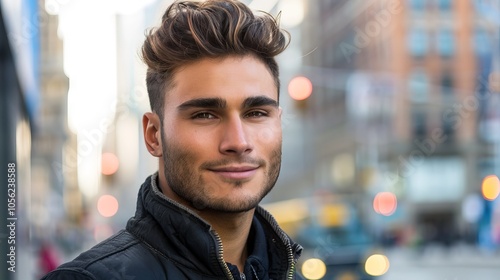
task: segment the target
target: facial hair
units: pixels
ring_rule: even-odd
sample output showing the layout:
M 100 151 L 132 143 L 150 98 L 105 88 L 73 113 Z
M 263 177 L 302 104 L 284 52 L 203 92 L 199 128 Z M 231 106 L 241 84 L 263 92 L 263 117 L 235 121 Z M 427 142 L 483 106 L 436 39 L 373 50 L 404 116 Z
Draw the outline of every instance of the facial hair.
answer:
M 268 162 L 262 159 L 257 159 L 247 156 L 232 157 L 226 159 L 204 162 L 198 167 L 194 165 L 195 154 L 178 146 L 171 145 L 166 142 L 164 131 L 162 127 L 162 145 L 164 173 L 169 188 L 178 196 L 188 203 L 197 210 L 208 210 L 229 213 L 236 213 L 245 212 L 255 208 L 266 195 L 272 190 L 279 176 L 281 164 L 281 150 L 282 146 L 281 141 L 278 141 L 276 146 L 272 151 Z M 218 186 L 212 184 L 203 179 L 202 174 L 203 170 L 212 169 L 221 166 L 227 166 L 232 164 L 246 164 L 257 165 L 264 170 L 264 180 L 262 185 L 258 192 L 252 195 L 238 201 L 232 201 L 228 198 L 214 198 L 212 194 L 217 193 Z M 224 183 L 233 185 L 234 188 L 244 187 L 245 181 L 241 180 L 231 180 Z

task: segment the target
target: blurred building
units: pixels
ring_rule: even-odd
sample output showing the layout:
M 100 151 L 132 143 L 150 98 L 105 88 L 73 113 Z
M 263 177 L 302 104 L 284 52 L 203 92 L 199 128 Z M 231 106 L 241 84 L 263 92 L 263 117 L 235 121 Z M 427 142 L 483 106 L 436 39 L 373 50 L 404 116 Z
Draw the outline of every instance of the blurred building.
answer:
M 40 1 L 39 17 L 43 19 L 43 24 L 40 29 L 40 45 L 41 107 L 38 117 L 39 129 L 34 136 L 33 146 L 32 181 L 32 219 L 33 241 L 43 241 L 58 245 L 62 249 L 62 253 L 67 253 L 80 248 L 85 242 L 74 242 L 75 233 L 85 230 L 83 222 L 86 210 L 86 206 L 77 184 L 77 140 L 75 135 L 69 131 L 67 119 L 68 109 L 68 91 L 70 84 L 63 68 L 63 42 L 58 34 L 59 24 L 58 17 L 47 13 L 44 5 L 45 1 Z
M 40 1 L 37 17 L 40 21 L 40 52 L 41 104 L 38 118 L 39 128 L 34 136 L 33 144 L 31 225 L 34 244 L 47 238 L 61 249 L 62 258 L 66 259 L 111 235 L 124 225 L 127 220 L 133 213 L 137 191 L 144 178 L 152 172 L 153 161 L 146 154 L 140 133 L 140 118 L 149 105 L 144 82 L 145 72 L 137 54 L 147 25 L 154 25 L 151 21 L 160 17 L 154 7 L 147 7 L 151 1 L 140 4 L 136 2 L 125 5 L 101 5 L 99 10 L 95 9 L 96 3 L 88 1 Z M 88 23 L 88 13 L 94 13 L 92 24 Z M 108 204 L 116 205 L 109 209 Z
M 495 148 L 498 138 L 497 133 L 492 129 L 499 118 L 497 110 L 493 109 L 499 98 L 498 90 L 491 89 L 491 77 L 498 70 L 499 36 L 498 15 L 487 15 L 499 4 L 494 1 L 454 1 L 394 0 L 360 1 L 317 0 L 307 2 L 307 12 L 302 31 L 302 49 L 304 56 L 303 74 L 310 78 L 314 86 L 314 92 L 307 100 L 295 102 L 296 107 L 303 113 L 311 146 L 308 148 L 314 159 L 309 169 L 312 174 L 314 188 L 330 190 L 340 196 L 355 196 L 364 219 L 376 229 L 402 230 L 409 225 L 416 225 L 415 229 L 423 240 L 449 243 L 477 229 L 477 221 L 466 220 L 462 214 L 463 203 L 468 196 L 481 194 L 481 180 L 488 174 L 499 174 Z M 392 192 L 398 197 L 398 207 L 390 217 L 375 217 L 371 200 L 380 192 Z
M 0 279 L 15 279 L 15 274 L 8 270 L 13 269 L 17 271 L 25 256 L 29 255 L 25 252 L 26 242 L 29 238 L 29 227 L 28 222 L 30 214 L 30 190 L 29 186 L 31 169 L 31 136 L 37 125 L 36 116 L 39 104 L 38 67 L 38 25 L 32 16 L 36 14 L 37 8 L 36 1 L 0 1 L 0 131 L 0 162 L 4 169 L 2 180 L 4 184 L 0 196 L 4 208 L 1 212 L 0 217 L 8 225 L 14 223 L 14 227 L 5 227 L 0 232 L 2 239 L 0 243 L 0 249 L 4 255 L 3 261 L 0 265 Z

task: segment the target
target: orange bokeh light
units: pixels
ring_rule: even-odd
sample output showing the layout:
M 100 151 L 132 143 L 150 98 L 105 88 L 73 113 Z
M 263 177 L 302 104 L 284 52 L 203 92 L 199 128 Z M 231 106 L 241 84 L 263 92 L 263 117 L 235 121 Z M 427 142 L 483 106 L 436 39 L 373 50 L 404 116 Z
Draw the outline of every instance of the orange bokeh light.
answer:
M 396 195 L 390 192 L 379 192 L 375 197 L 373 201 L 373 207 L 375 211 L 379 214 L 386 216 L 390 216 L 391 215 L 396 211 L 397 207 L 397 199 Z
M 500 193 L 500 181 L 497 175 L 489 175 L 484 178 L 482 184 L 482 194 L 485 199 L 491 201 L 495 200 L 499 195 Z
M 102 156 L 101 172 L 105 175 L 111 175 L 115 173 L 118 169 L 119 165 L 119 161 L 116 155 L 112 153 L 103 153 Z
M 98 212 L 104 217 L 110 217 L 114 216 L 117 212 L 119 207 L 119 204 L 117 200 L 114 196 L 110 195 L 103 195 L 98 199 L 97 206 Z
M 302 76 L 299 76 L 294 78 L 289 82 L 288 89 L 289 95 L 295 100 L 303 100 L 307 98 L 312 94 L 313 86 L 311 81 L 307 78 Z

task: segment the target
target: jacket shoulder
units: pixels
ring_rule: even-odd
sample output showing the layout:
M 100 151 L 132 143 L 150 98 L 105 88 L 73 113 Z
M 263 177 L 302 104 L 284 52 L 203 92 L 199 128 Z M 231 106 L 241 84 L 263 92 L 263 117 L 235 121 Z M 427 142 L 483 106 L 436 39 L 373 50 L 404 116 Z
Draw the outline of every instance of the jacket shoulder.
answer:
M 92 280 L 133 279 L 163 279 L 163 270 L 159 262 L 149 249 L 136 238 L 127 231 L 123 230 L 120 232 L 83 253 L 73 260 L 60 266 L 60 267 L 46 275 L 42 280 L 55 280 L 64 279 L 87 280 Z
M 41 280 L 63 280 L 67 279 L 78 280 L 97 280 L 92 274 L 84 269 L 76 267 L 74 268 L 59 268 L 51 272 L 44 276 Z

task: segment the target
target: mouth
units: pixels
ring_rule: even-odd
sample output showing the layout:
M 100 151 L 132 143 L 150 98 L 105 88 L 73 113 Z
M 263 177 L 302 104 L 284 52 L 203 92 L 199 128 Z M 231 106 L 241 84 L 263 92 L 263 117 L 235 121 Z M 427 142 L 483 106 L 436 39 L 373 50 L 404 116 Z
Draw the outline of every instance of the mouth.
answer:
M 228 179 L 238 180 L 242 180 L 249 179 L 253 176 L 254 176 L 257 171 L 259 167 L 260 166 L 228 166 L 224 167 L 220 167 L 211 169 L 208 170 L 218 175 Z

